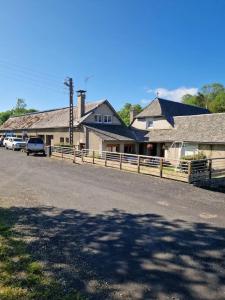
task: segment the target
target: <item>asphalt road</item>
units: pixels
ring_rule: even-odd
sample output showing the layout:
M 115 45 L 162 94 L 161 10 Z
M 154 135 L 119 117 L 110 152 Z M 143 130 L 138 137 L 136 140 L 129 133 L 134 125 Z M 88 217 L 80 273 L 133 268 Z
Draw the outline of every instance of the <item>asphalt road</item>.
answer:
M 28 157 L 23 153 L 0 149 L 0 196 L 1 206 L 11 211 L 15 217 L 15 227 L 23 233 L 34 256 L 44 262 L 47 270 L 51 271 L 65 284 L 65 288 L 76 287 L 92 299 L 225 299 L 225 194 L 208 191 L 180 182 L 124 172 L 117 170 L 89 165 L 74 165 L 70 162 L 40 157 Z

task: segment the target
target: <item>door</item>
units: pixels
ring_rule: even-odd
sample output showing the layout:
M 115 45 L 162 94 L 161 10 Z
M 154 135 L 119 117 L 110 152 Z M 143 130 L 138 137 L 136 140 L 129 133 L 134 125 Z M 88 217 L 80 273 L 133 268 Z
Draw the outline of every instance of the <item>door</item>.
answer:
M 46 146 L 51 146 L 52 142 L 52 141 L 54 138 L 54 136 L 52 135 L 46 135 Z

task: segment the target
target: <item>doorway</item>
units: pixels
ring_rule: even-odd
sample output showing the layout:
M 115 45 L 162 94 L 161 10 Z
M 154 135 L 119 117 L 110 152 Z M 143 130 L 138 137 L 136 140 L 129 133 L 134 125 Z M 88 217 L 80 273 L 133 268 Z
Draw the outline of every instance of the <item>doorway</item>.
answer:
M 52 135 L 46 135 L 46 146 L 51 146 L 52 142 L 52 141 L 54 138 L 54 136 Z

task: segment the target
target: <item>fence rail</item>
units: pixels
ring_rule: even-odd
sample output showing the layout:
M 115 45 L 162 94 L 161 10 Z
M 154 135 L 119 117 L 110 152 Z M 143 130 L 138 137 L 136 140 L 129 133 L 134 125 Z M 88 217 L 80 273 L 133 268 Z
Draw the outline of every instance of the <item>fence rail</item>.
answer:
M 225 177 L 225 158 L 219 158 L 196 160 L 189 161 L 185 160 L 168 159 L 160 157 L 140 155 L 123 153 L 103 151 L 88 149 L 77 150 L 77 149 L 70 147 L 52 146 L 51 150 L 52 156 L 71 160 L 75 163 L 88 163 L 130 171 L 150 175 L 182 181 L 190 183 L 205 180 Z
M 117 169 L 150 175 L 167 178 L 188 182 L 190 181 L 189 166 L 190 162 L 183 160 L 168 160 L 164 158 L 160 157 L 140 155 L 123 153 L 103 151 L 88 149 L 79 150 L 69 147 L 53 146 L 51 150 L 52 156 L 59 157 L 59 158 L 72 160 L 75 163 L 90 163 L 107 167 L 117 168 Z

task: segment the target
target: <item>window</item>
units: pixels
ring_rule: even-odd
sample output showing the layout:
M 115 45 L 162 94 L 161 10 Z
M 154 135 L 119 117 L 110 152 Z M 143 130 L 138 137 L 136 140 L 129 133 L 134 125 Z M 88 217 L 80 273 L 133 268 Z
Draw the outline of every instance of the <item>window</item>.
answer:
M 106 147 L 106 151 L 113 152 L 119 152 L 120 149 L 120 145 L 118 144 L 107 144 Z
M 28 141 L 29 144 L 43 144 L 43 140 L 39 138 L 30 138 Z
M 60 137 L 60 144 L 64 144 L 64 137 Z
M 147 123 L 147 128 L 152 128 L 153 126 L 153 120 L 148 120 Z
M 124 147 L 124 153 L 135 153 L 135 145 L 133 144 L 125 144 Z
M 102 123 L 102 115 L 96 114 L 94 117 L 95 122 L 98 123 Z
M 66 138 L 66 143 L 69 144 L 69 138 Z
M 105 124 L 106 123 L 112 123 L 112 116 L 110 115 L 105 115 L 103 120 Z

